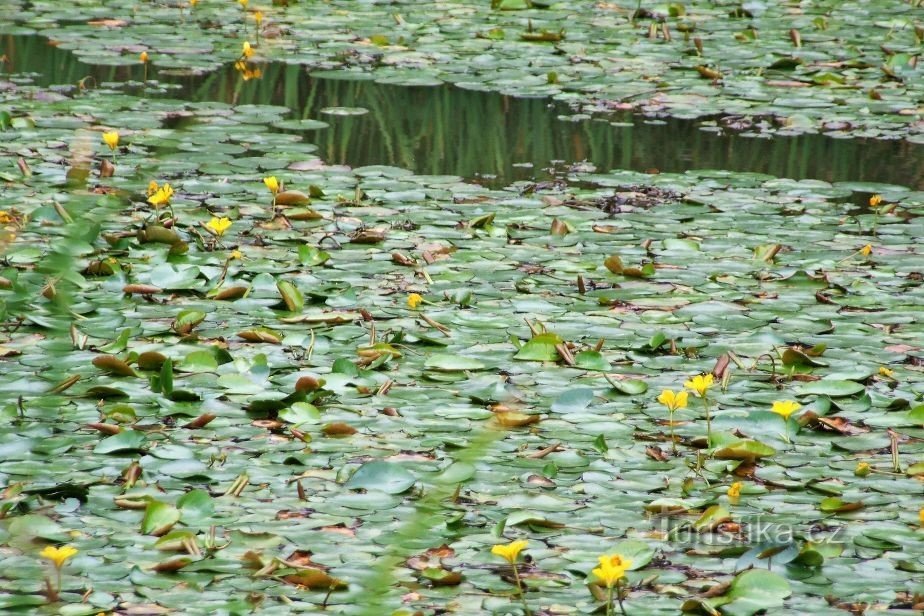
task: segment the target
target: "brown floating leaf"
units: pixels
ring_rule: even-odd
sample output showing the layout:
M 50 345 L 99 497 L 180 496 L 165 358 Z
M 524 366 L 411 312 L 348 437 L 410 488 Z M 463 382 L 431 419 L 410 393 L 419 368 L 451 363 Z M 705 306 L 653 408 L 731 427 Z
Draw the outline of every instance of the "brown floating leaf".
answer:
M 137 376 L 134 370 L 124 361 L 112 355 L 103 355 L 95 357 L 92 361 L 92 365 L 113 375 L 120 376 Z
M 161 293 L 162 289 L 153 285 L 141 284 L 128 284 L 123 287 L 123 292 L 127 294 L 135 294 L 148 295 Z
M 694 67 L 697 71 L 702 77 L 715 80 L 719 80 L 722 78 L 722 74 L 718 71 L 709 67 L 702 65 Z
M 332 437 L 341 437 L 350 436 L 357 433 L 357 430 L 348 424 L 341 422 L 335 422 L 323 426 L 322 432 L 325 436 Z
M 85 425 L 89 428 L 95 429 L 104 434 L 110 435 L 114 435 L 120 433 L 121 429 L 118 425 L 102 423 L 90 423 Z
M 310 208 L 298 208 L 300 209 L 287 211 L 285 216 L 289 219 L 297 221 L 303 221 L 318 220 L 323 218 L 322 214 Z
M 288 190 L 280 192 L 276 195 L 275 201 L 277 205 L 302 205 L 310 203 L 310 199 L 308 195 L 296 190 Z
M 550 235 L 562 236 L 567 235 L 570 231 L 568 224 L 563 222 L 555 217 L 552 222 L 550 228 Z
M 323 386 L 323 382 L 312 376 L 303 376 L 298 379 L 295 385 L 295 392 L 310 392 L 319 389 Z
M 313 590 L 344 590 L 348 588 L 348 584 L 341 580 L 333 577 L 322 571 L 315 569 L 306 569 L 293 574 L 284 576 L 283 580 L 291 584 L 307 588 Z
M 234 286 L 222 288 L 212 296 L 212 299 L 219 300 L 234 300 L 239 299 L 245 296 L 249 288 L 246 286 Z
M 527 414 L 516 411 L 502 411 L 494 413 L 494 418 L 501 426 L 508 427 L 522 427 L 537 423 L 541 420 L 541 416 L 537 414 Z
M 136 361 L 138 368 L 144 370 L 159 370 L 168 357 L 158 352 L 153 351 L 149 351 L 140 354 Z
M 728 369 L 730 358 L 726 352 L 718 358 L 713 368 L 712 373 L 715 378 L 719 380 L 722 380 Z
M 376 229 L 364 229 L 356 232 L 351 235 L 350 240 L 352 243 L 367 244 L 372 244 L 384 241 L 385 237 L 384 231 Z
M 281 344 L 281 336 L 269 330 L 261 329 L 255 329 L 253 330 L 245 330 L 238 333 L 237 335 L 241 338 L 249 342 L 267 343 L 276 344 Z
M 52 394 L 57 394 L 61 393 L 65 391 L 75 384 L 81 379 L 80 375 L 73 375 L 68 377 L 57 384 L 48 392 Z M 0 357 L 4 356 L 1 352 Z
M 604 260 L 604 264 L 607 269 L 611 272 L 618 275 L 623 273 L 624 267 L 621 259 L 617 254 L 612 254 Z
M 192 563 L 192 559 L 188 557 L 179 557 L 158 563 L 151 568 L 152 571 L 159 573 L 165 573 L 176 572 Z
M 101 178 L 105 178 L 112 177 L 115 171 L 115 166 L 107 159 L 103 159 L 100 165 L 99 174 Z
M 396 251 L 392 253 L 391 258 L 393 263 L 404 266 L 412 266 L 416 265 L 416 261 L 402 253 Z
M 199 429 L 204 427 L 207 425 L 217 417 L 215 414 L 209 413 L 205 413 L 184 425 L 182 427 L 189 429 Z
M 139 230 L 137 237 L 138 241 L 142 243 L 159 243 L 171 245 L 178 243 L 182 240 L 175 231 L 162 226 L 152 225 Z
M 852 435 L 865 433 L 869 431 L 868 429 L 859 427 L 851 424 L 848 420 L 842 417 L 819 417 L 815 420 L 820 427 L 829 429 L 845 435 Z

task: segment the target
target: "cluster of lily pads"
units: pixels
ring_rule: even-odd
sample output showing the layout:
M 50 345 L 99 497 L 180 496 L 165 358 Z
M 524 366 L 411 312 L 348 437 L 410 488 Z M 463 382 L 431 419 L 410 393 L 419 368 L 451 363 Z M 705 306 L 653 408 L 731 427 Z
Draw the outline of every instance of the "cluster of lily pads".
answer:
M 56 612 L 75 616 L 108 612 L 411 614 L 421 612 L 574 614 L 581 612 L 753 614 L 763 611 L 917 610 L 924 601 L 924 496 L 924 389 L 920 318 L 924 194 L 898 185 L 801 181 L 721 171 L 655 175 L 574 167 L 552 183 L 519 182 L 498 190 L 454 175 L 421 175 L 391 166 L 331 166 L 303 136 L 268 130 L 288 118 L 285 107 L 150 98 L 104 87 L 64 93 L 12 80 L 0 87 L 0 243 L 0 358 L 4 359 L 0 436 L 0 543 L 5 551 L 0 607 L 7 613 Z M 125 29 L 175 16 L 180 6 L 155 5 L 123 25 L 59 24 L 82 55 L 158 64 L 202 62 L 214 43 L 250 60 L 237 35 L 253 36 L 252 6 L 203 0 L 183 9 L 189 24 L 199 10 L 227 26 L 186 43 L 196 50 L 172 54 L 160 26 L 145 40 L 152 53 L 95 45 L 98 28 Z M 261 15 L 259 51 L 274 49 L 268 28 L 304 14 L 296 5 Z M 31 5 L 28 20 L 54 3 Z
M 337 69 L 359 77 L 370 73 L 383 82 L 411 85 L 455 84 L 461 87 L 530 96 L 552 96 L 591 111 L 619 108 L 680 117 L 726 116 L 729 126 L 761 133 L 827 132 L 833 135 L 904 139 L 920 144 L 924 136 L 919 102 L 924 82 L 919 60 L 924 42 L 924 24 L 916 1 L 868 2 L 861 0 L 793 6 L 784 3 L 691 1 L 677 2 L 626 1 L 579 3 L 538 0 L 457 0 L 441 3 L 439 10 L 409 2 L 384 11 L 376 2 L 358 6 L 347 0 L 323 3 L 240 3 L 222 0 L 153 3 L 140 10 L 136 0 L 71 4 L 14 0 L 0 7 L 0 33 L 41 33 L 91 64 L 123 65 L 135 62 L 138 52 L 152 50 L 152 65 L 163 70 L 210 71 L 233 59 L 241 40 L 258 40 L 257 55 L 263 59 L 280 59 L 318 69 Z M 259 69 L 240 61 L 243 75 L 256 75 Z

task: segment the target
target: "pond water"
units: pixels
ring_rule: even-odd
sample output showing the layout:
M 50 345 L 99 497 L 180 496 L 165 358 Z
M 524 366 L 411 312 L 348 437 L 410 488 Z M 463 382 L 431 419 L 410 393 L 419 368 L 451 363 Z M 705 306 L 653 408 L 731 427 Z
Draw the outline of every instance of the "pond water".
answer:
M 151 67 L 149 78 L 156 78 L 163 87 L 148 90 L 148 96 L 170 96 L 184 100 L 286 106 L 296 119 L 318 119 L 329 126 L 305 132 L 305 140 L 318 145 L 326 162 L 355 166 L 386 164 L 410 169 L 421 174 L 454 174 L 499 186 L 516 180 L 545 179 L 550 168 L 588 162 L 602 172 L 612 169 L 672 172 L 701 169 L 753 172 L 797 179 L 880 182 L 924 189 L 924 146 L 898 140 L 842 139 L 821 135 L 770 138 L 731 132 L 697 121 L 622 114 L 594 118 L 576 117 L 566 105 L 542 99 L 518 98 L 448 86 L 414 87 L 380 84 L 373 81 L 312 76 L 299 66 L 278 63 L 263 65 L 263 78 L 243 83 L 232 67 L 206 75 L 173 74 Z M 50 45 L 48 39 L 38 36 L 0 36 L 0 54 L 7 57 L 5 73 L 29 74 L 38 85 L 74 84 L 88 76 L 86 83 L 104 87 L 133 82 L 139 91 L 143 67 L 86 65 L 69 52 Z M 364 111 L 358 115 L 333 115 L 324 111 L 331 108 Z

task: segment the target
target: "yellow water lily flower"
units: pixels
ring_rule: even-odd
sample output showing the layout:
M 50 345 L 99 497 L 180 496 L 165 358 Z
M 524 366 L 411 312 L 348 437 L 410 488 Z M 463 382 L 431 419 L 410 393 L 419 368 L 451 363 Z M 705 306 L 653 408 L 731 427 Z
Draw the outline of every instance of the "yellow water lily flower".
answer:
M 731 484 L 728 489 L 726 493 L 728 497 L 732 502 L 736 502 L 740 497 L 742 486 L 742 482 L 736 481 Z
M 592 570 L 593 575 L 608 588 L 613 588 L 621 578 L 625 576 L 625 572 L 631 566 L 632 561 L 624 558 L 617 554 L 612 555 L 599 556 L 599 566 Z
M 863 246 L 859 251 L 860 254 L 864 256 L 869 256 L 871 253 L 873 248 L 871 244 L 866 244 L 868 245 Z
M 249 0 L 238 0 L 238 1 L 242 8 L 246 9 L 249 2 Z
M 230 260 L 243 260 L 244 256 L 242 252 L 239 250 L 235 250 L 230 253 L 230 254 L 228 258 Z
M 668 411 L 673 412 L 679 409 L 687 407 L 688 399 L 688 393 L 682 390 L 678 392 L 666 389 L 658 396 L 657 401 L 667 407 Z
M 788 419 L 792 414 L 800 409 L 801 405 L 797 402 L 789 400 L 790 401 L 774 401 L 771 408 L 772 412 L 779 414 L 785 419 Z
M 219 237 L 223 236 L 226 231 L 233 225 L 232 221 L 226 217 L 217 218 L 213 216 L 205 226 Z
M 496 545 L 492 547 L 491 552 L 495 555 L 505 559 L 511 564 L 515 563 L 519 555 L 528 545 L 528 541 L 524 540 L 517 540 L 505 545 Z
M 119 135 L 118 131 L 107 131 L 102 134 L 102 138 L 104 142 L 110 149 L 114 151 L 118 147 L 119 141 Z
M 714 378 L 712 374 L 706 374 L 702 375 L 698 375 L 689 380 L 684 383 L 684 387 L 688 388 L 702 398 L 706 396 L 707 390 L 714 385 Z
M 147 63 L 149 58 L 147 51 L 142 51 L 139 56 L 141 63 Z
M 245 58 L 250 58 L 254 55 L 254 51 L 251 45 L 248 41 L 244 41 L 242 48 L 242 56 Z
M 51 561 L 56 568 L 60 569 L 67 561 L 78 553 L 77 549 L 69 545 L 67 545 L 60 547 L 48 546 L 44 548 L 40 554 L 41 557 Z
M 890 369 L 884 366 L 880 366 L 878 370 L 879 375 L 890 379 L 894 379 L 894 372 Z
M 423 302 L 423 297 L 419 294 L 415 293 L 411 293 L 407 299 L 407 305 L 412 309 L 417 309 L 419 305 Z
M 248 81 L 252 79 L 258 79 L 262 77 L 262 69 L 246 69 L 242 71 L 242 77 L 244 81 Z
M 873 194 L 869 199 L 869 205 L 872 207 L 876 207 L 882 203 L 883 199 L 880 194 Z
M 854 475 L 860 477 L 865 477 L 869 475 L 872 471 L 871 467 L 869 463 L 864 461 L 860 461 L 855 468 Z
M 276 194 L 280 191 L 280 184 L 275 176 L 271 176 L 263 179 L 264 183 L 271 193 Z
M 258 10 L 253 13 L 253 17 L 255 21 L 257 26 L 260 26 L 263 20 L 264 16 L 262 12 Z
M 164 206 L 169 204 L 174 191 L 168 182 L 157 189 L 147 200 L 150 204 L 156 207 Z

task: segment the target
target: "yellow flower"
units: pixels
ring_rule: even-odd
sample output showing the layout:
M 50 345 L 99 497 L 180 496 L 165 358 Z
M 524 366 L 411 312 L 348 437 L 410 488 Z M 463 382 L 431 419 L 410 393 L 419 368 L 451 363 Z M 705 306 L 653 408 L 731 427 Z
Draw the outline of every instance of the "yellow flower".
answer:
M 868 462 L 860 461 L 857 465 L 854 471 L 854 475 L 860 477 L 864 477 L 868 476 L 871 472 L 871 467 Z
M 191 7 L 195 7 L 197 4 L 199 0 L 189 0 L 189 4 Z
M 235 250 L 230 253 L 230 254 L 228 258 L 230 260 L 243 260 L 244 257 L 242 252 L 239 250 Z
M 617 584 L 618 580 L 625 576 L 625 572 L 632 564 L 631 560 L 622 558 L 619 554 L 599 556 L 599 567 L 592 570 L 593 575 L 597 577 L 607 588 L 611 588 Z
M 879 375 L 890 379 L 894 379 L 894 372 L 888 368 L 884 366 L 880 366 L 878 370 Z
M 147 63 L 149 58 L 147 51 L 142 51 L 139 56 L 141 63 Z
M 242 48 L 242 57 L 246 58 L 250 58 L 254 55 L 254 51 L 251 45 L 248 41 L 244 41 Z
M 280 191 L 280 184 L 275 176 L 271 176 L 263 179 L 264 183 L 271 193 L 276 194 Z
M 118 131 L 109 131 L 102 134 L 102 138 L 104 142 L 110 149 L 114 151 L 117 147 L 119 142 L 119 135 Z
M 673 392 L 675 391 L 664 389 L 657 399 L 657 401 L 667 407 L 668 411 L 673 412 L 679 409 L 687 407 L 688 397 L 688 393 L 685 391 Z
M 77 554 L 78 550 L 70 545 L 66 545 L 59 548 L 59 547 L 48 546 L 44 548 L 40 554 L 40 556 L 51 561 L 57 569 L 62 568 L 65 562 Z
M 882 203 L 883 199 L 880 194 L 873 194 L 869 199 L 869 205 L 872 207 L 876 207 Z
M 238 0 L 238 1 L 242 8 L 246 9 L 246 8 L 248 4 L 249 0 Z
M 732 483 L 729 487 L 727 491 L 727 496 L 732 502 L 736 502 L 740 498 L 742 483 L 737 481 Z
M 864 246 L 859 250 L 860 254 L 864 256 L 868 256 L 871 254 L 872 250 L 872 244 L 868 244 Z
M 794 401 L 774 401 L 772 405 L 772 412 L 779 414 L 785 419 L 788 419 L 792 414 L 800 409 L 801 405 Z
M 151 180 L 148 185 L 146 192 L 146 195 L 150 197 L 154 194 L 159 190 L 159 186 L 157 182 L 153 180 Z
M 216 235 L 219 237 L 223 236 L 226 231 L 231 227 L 233 223 L 229 218 L 225 217 L 219 218 L 213 216 L 207 224 L 206 222 L 206 227 Z
M 6 224 L 12 222 L 13 218 L 8 211 L 0 210 L 0 224 Z
M 922 507 L 919 511 L 919 520 L 921 525 L 924 526 L 924 507 Z
M 527 548 L 528 544 L 527 540 L 517 540 L 505 545 L 494 545 L 491 550 L 492 554 L 502 557 L 511 564 L 515 564 L 520 552 Z
M 255 21 L 257 26 L 261 25 L 263 18 L 263 14 L 262 12 L 258 10 L 253 13 L 253 17 Z
M 684 386 L 694 392 L 700 397 L 705 397 L 708 389 L 712 387 L 714 383 L 714 379 L 712 374 L 706 374 L 704 375 L 698 375 L 689 380 L 684 383 Z
M 165 183 L 164 185 L 157 189 L 155 193 L 150 196 L 147 201 L 153 206 L 158 207 L 169 204 L 172 196 L 175 193 L 169 183 Z
M 423 302 L 423 297 L 419 294 L 415 293 L 411 293 L 407 298 L 407 302 L 408 306 L 412 309 L 417 309 L 419 305 Z

